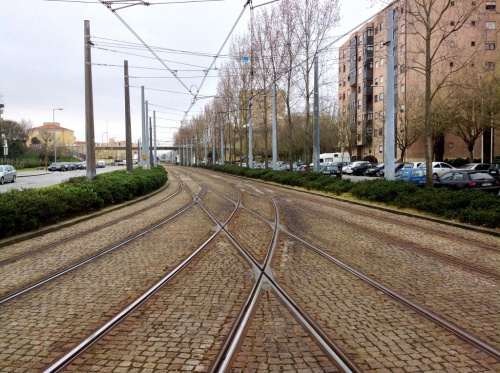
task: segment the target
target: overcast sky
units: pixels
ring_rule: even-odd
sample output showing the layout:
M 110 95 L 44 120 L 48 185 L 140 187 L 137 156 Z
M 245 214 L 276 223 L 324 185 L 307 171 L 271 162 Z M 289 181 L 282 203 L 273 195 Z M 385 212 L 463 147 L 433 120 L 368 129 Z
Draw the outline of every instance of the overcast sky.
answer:
M 145 86 L 149 109 L 156 111 L 159 142 L 170 140 L 175 129 L 165 127 L 179 127 L 184 112 L 190 107 L 191 99 L 188 89 L 196 90 L 201 84 L 203 72 L 211 63 L 213 59 L 192 54 L 158 53 L 168 67 L 177 71 L 178 77 L 192 77 L 182 80 L 187 90 L 148 52 L 138 48 L 121 48 L 116 43 L 141 43 L 116 15 L 95 0 L 65 1 L 22 0 L 2 0 L 0 30 L 0 88 L 1 102 L 5 104 L 3 118 L 15 120 L 30 119 L 35 127 L 54 120 L 74 131 L 78 141 L 85 141 L 84 58 L 84 20 L 89 20 L 91 37 L 95 46 L 92 51 L 93 74 L 95 142 L 113 138 L 125 140 L 123 61 L 128 59 L 130 80 L 132 131 L 133 142 L 141 137 L 140 87 Z M 216 54 L 242 11 L 246 0 L 227 0 L 218 2 L 188 2 L 184 4 L 133 6 L 116 12 L 130 28 L 150 46 L 199 53 Z M 374 14 L 376 10 L 370 7 L 370 0 L 342 0 L 342 19 L 340 27 L 334 31 L 335 35 L 341 35 Z M 200 93 L 203 97 L 215 94 L 216 75 L 215 71 L 209 73 Z M 248 7 L 233 34 L 244 32 L 250 16 Z M 207 100 L 201 98 L 190 112 L 195 113 L 203 108 Z M 269 0 L 254 0 L 254 5 L 265 3 Z M 149 0 L 150 4 L 169 0 Z M 222 59 L 216 62 L 216 67 L 221 65 Z

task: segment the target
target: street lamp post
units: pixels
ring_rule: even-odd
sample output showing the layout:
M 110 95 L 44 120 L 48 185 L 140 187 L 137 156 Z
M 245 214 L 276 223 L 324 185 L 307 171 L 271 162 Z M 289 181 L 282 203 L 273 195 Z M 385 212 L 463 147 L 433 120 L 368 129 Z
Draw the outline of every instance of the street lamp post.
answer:
M 57 161 L 56 156 L 56 131 L 54 127 L 54 162 L 56 162 Z M 58 109 L 53 109 L 53 123 L 55 127 L 55 111 L 58 110 L 63 110 L 63 108 L 56 108 Z

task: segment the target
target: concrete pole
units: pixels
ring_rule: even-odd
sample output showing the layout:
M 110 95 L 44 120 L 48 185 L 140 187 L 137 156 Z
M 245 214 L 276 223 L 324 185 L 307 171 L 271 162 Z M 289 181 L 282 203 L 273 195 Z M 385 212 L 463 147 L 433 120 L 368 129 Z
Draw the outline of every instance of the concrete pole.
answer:
M 151 167 L 150 146 L 150 138 L 148 129 L 149 125 L 149 115 L 148 102 L 146 99 L 145 106 L 145 135 L 144 148 L 146 156 L 145 168 L 148 169 Z
M 177 158 L 175 163 L 179 163 L 180 166 L 181 164 L 181 146 L 179 141 L 178 148 L 178 161 Z
M 124 74 L 125 96 L 125 112 L 126 146 L 126 167 L 127 173 L 132 173 L 133 171 L 132 143 L 131 125 L 130 102 L 129 86 L 128 67 L 128 62 L 126 59 L 124 62 Z
M 208 136 L 206 124 L 205 123 L 204 132 L 204 163 L 207 164 L 208 162 L 207 144 Z
M 215 164 L 216 162 L 216 142 L 215 135 L 216 131 L 215 130 L 216 123 L 215 120 L 212 126 L 212 164 Z
M 138 155 L 138 161 L 141 162 L 142 160 L 142 168 L 145 169 L 145 159 L 143 159 L 143 154 L 146 154 L 145 151 L 144 145 L 146 137 L 145 133 L 146 131 L 146 120 L 145 107 L 145 103 L 144 86 L 141 86 L 141 103 L 142 125 L 142 132 L 141 147 L 140 151 Z
M 149 157 L 149 165 L 151 169 L 153 166 L 153 146 L 152 141 L 153 143 L 152 124 L 152 119 L 150 116 L 149 121 L 149 153 L 148 151 Z
M 95 141 L 94 126 L 93 98 L 92 81 L 91 56 L 90 25 L 90 21 L 86 20 L 84 22 L 84 49 L 85 61 L 84 65 L 85 75 L 85 96 L 86 130 L 86 175 L 88 180 L 94 179 L 96 175 Z
M 273 170 L 279 170 L 277 155 L 277 125 L 276 92 L 276 84 L 274 84 L 273 87 L 273 112 L 272 133 L 272 144 L 273 152 L 272 156 L 273 166 Z
M 251 110 L 252 106 L 252 99 L 250 99 L 249 102 L 249 148 L 248 152 L 249 160 L 249 167 L 253 169 L 253 138 L 252 119 L 252 114 Z
M 192 166 L 193 164 L 193 139 L 194 138 L 190 137 L 190 160 L 189 165 Z
M 153 161 L 154 167 L 157 167 L 157 145 L 156 126 L 156 118 L 155 111 L 153 111 L 153 120 L 154 138 L 154 163 Z
M 221 116 L 221 122 L 220 126 L 221 134 L 221 147 L 220 164 L 223 165 L 224 165 L 224 147 L 223 130 L 223 120 Z
M 394 74 L 393 37 L 393 10 L 388 8 L 387 15 L 387 40 L 386 44 L 387 52 L 387 68 L 386 72 L 387 80 L 386 87 L 387 85 L 387 97 L 385 97 L 386 103 L 385 144 L 384 155 L 385 171 L 384 175 L 387 180 L 394 180 L 395 170 L 395 137 L 394 114 Z
M 319 119 L 319 88 L 318 65 L 318 59 L 317 55 L 314 59 L 314 115 L 313 138 L 313 171 L 319 172 L 320 167 L 320 142 Z

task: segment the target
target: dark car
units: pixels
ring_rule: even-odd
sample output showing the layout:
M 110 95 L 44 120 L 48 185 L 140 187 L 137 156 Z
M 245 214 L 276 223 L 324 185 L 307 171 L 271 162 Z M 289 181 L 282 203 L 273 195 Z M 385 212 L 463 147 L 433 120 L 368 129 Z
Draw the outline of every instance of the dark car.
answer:
M 57 162 L 53 162 L 48 168 L 49 171 L 59 171 L 63 172 L 67 170 L 66 169 L 65 166 L 61 163 Z
M 306 172 L 307 170 L 307 169 L 306 165 L 302 165 L 294 169 L 294 172 Z
M 372 168 L 376 166 L 376 164 L 372 163 L 358 163 L 352 170 L 352 175 L 360 176 L 364 174 L 364 173 L 368 168 Z
M 491 163 L 487 171 L 487 173 L 496 178 L 500 178 L 500 163 Z
M 396 172 L 401 169 L 405 166 L 405 163 L 396 162 L 394 165 L 395 167 L 395 172 Z M 385 167 L 379 171 L 380 176 L 382 176 L 382 178 L 385 174 Z
M 473 191 L 478 190 L 495 193 L 499 193 L 500 189 L 500 184 L 499 180 L 484 172 L 473 170 L 461 170 L 455 169 L 446 173 L 434 180 L 434 187 L 446 187 L 455 190 L 460 190 L 464 189 Z
M 334 176 L 338 176 L 340 172 L 340 170 L 338 166 L 334 165 L 329 165 L 327 166 L 323 166 L 320 168 L 320 172 L 327 175 Z
M 380 173 L 380 171 L 384 169 L 384 163 L 371 167 L 365 170 L 364 173 L 365 176 L 381 176 Z
M 62 165 L 65 167 L 66 171 L 71 171 L 76 170 L 76 165 L 75 167 L 74 163 L 70 162 L 62 162 Z

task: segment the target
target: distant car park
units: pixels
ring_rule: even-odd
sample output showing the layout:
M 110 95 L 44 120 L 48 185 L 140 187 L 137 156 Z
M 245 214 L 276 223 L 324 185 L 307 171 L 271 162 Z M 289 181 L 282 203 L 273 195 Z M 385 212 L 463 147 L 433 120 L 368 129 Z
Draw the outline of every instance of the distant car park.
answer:
M 57 162 L 53 162 L 48 168 L 49 171 L 58 171 L 62 172 L 66 171 L 66 170 L 65 166 L 61 163 Z

